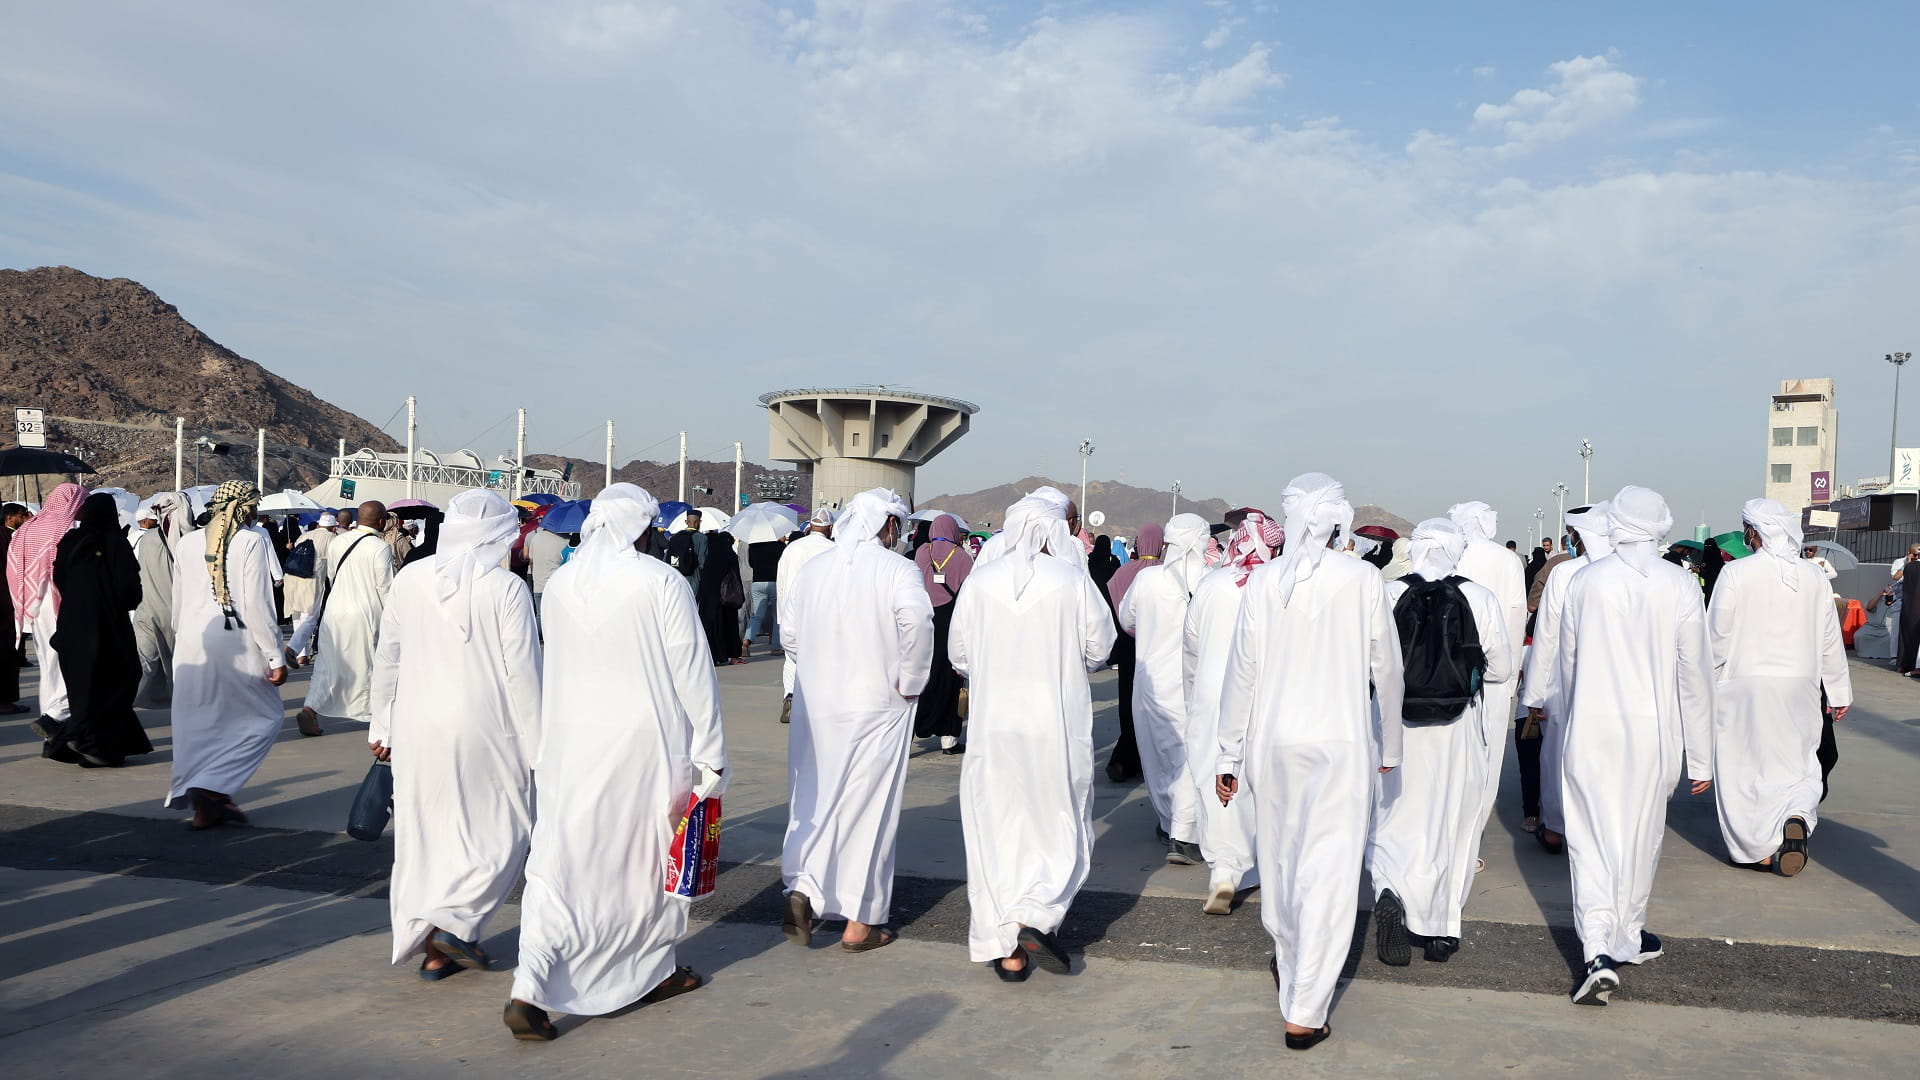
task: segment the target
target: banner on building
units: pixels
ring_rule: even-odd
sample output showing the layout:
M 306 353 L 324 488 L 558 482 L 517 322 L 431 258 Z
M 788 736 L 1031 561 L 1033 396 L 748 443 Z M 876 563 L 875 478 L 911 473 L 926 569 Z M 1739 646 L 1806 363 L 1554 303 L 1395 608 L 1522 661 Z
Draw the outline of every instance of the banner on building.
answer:
M 1811 502 L 1818 504 L 1827 504 L 1831 499 L 1831 471 L 1813 471 L 1811 475 Z

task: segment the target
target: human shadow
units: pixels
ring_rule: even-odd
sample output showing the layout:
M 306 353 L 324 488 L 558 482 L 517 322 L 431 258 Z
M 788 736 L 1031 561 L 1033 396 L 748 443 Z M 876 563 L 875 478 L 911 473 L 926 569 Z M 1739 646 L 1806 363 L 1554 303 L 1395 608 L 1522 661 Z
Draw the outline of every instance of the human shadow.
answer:
M 1880 837 L 1843 821 L 1824 819 L 1818 824 L 1810 846 L 1815 863 L 1873 893 L 1889 906 L 1911 921 L 1920 922 L 1920 871 L 1893 856 L 1887 842 Z
M 902 1051 L 933 1030 L 958 1007 L 958 999 L 948 993 L 925 993 L 899 1001 L 871 1019 L 860 1024 L 841 1041 L 832 1059 L 768 1074 L 762 1080 L 805 1080 L 811 1078 L 869 1077 L 881 1079 L 890 1075 L 888 1068 Z

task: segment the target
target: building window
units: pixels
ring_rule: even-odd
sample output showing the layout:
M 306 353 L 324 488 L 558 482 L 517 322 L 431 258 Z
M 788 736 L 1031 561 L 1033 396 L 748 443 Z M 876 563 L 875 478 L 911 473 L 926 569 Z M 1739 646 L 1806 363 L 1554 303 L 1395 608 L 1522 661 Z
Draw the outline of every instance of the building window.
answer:
M 1792 466 L 1788 464 L 1775 463 L 1770 465 L 1771 482 L 1777 484 L 1786 484 L 1792 482 Z
M 1789 446 L 1793 444 L 1793 429 L 1788 427 L 1774 427 L 1773 432 L 1773 445 L 1777 447 Z
M 851 433 L 851 446 L 856 447 L 861 446 L 861 435 L 857 432 Z
M 1819 442 L 1819 431 L 1817 427 L 1806 426 L 1796 428 L 1796 443 L 1800 446 L 1817 446 Z
M 890 433 L 880 433 L 880 448 L 887 448 L 890 443 Z

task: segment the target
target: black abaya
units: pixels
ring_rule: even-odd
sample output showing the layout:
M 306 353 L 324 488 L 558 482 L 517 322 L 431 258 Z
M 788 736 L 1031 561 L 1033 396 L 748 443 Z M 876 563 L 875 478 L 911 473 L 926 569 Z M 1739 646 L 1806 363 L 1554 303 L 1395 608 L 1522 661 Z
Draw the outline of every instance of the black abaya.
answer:
M 1920 652 L 1920 562 L 1907 561 L 1902 577 L 1901 586 L 1901 601 L 1897 669 L 1902 675 L 1912 671 L 1916 661 L 1916 652 Z
M 710 647 L 712 658 L 717 665 L 741 658 L 743 641 L 739 624 L 740 605 L 722 602 L 739 597 L 741 590 L 738 559 L 730 538 L 713 539 L 722 535 L 717 533 L 709 538 L 706 562 L 701 568 L 696 591 L 697 610 Z
M 934 644 L 931 671 L 926 685 L 918 699 L 915 712 L 915 736 L 919 738 L 942 737 L 959 738 L 963 726 L 958 712 L 960 688 L 964 684 L 950 663 L 948 647 L 950 627 L 955 603 L 949 602 L 933 609 Z
M 59 594 L 58 617 L 52 643 L 69 696 L 71 716 L 43 748 L 44 757 L 71 763 L 118 766 L 129 756 L 150 753 L 153 748 L 132 706 L 142 674 L 129 612 L 139 605 L 142 593 L 137 563 L 119 525 L 112 497 L 94 494 L 82 505 L 78 527 L 60 540 L 53 569 L 53 583 Z

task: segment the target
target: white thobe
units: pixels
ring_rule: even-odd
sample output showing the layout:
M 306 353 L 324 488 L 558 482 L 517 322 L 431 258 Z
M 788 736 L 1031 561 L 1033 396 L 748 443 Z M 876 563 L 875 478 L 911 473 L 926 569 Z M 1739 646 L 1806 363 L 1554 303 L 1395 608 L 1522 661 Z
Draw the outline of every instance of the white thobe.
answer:
M 1475 873 L 1484 820 L 1479 816 L 1487 759 L 1483 711 L 1512 681 L 1503 609 L 1491 591 L 1468 580 L 1460 587 L 1468 602 L 1486 659 L 1482 694 L 1452 723 L 1403 724 L 1404 765 L 1376 778 L 1374 826 L 1366 860 L 1376 895 L 1391 888 L 1405 908 L 1407 929 L 1420 936 L 1461 937 L 1461 916 Z M 1396 604 L 1409 587 L 1403 579 L 1386 584 L 1388 602 Z
M 1526 641 L 1527 597 L 1524 560 L 1492 540 L 1470 540 L 1454 572 L 1492 591 L 1505 614 L 1505 637 L 1509 653 L 1504 670 L 1517 674 L 1521 667 L 1521 651 Z M 1492 810 L 1501 779 L 1509 730 L 1514 719 L 1516 686 L 1511 676 L 1503 685 L 1487 685 L 1482 719 L 1486 730 L 1487 765 L 1484 774 L 1479 819 L 1483 827 Z
M 970 680 L 969 741 L 961 773 L 959 797 L 967 866 L 970 959 L 982 963 L 1013 955 L 1022 925 L 1053 934 L 1088 875 L 1092 851 L 1093 708 L 1088 674 L 1104 665 L 1116 637 L 1110 608 L 1089 576 L 1072 563 L 1046 556 L 1035 560 L 1033 580 L 1015 597 L 1027 567 L 1022 559 L 1004 559 L 972 573 L 955 603 L 948 652 L 955 670 Z
M 675 945 L 686 932 L 690 900 L 665 892 L 662 882 L 673 835 L 696 784 L 698 765 L 720 772 L 726 769 L 718 685 L 690 586 L 666 563 L 636 554 L 586 577 L 577 562 L 555 571 L 542 598 L 542 623 L 549 651 L 543 687 L 542 735 L 537 762 L 538 809 L 523 898 L 519 955 L 512 995 L 542 1008 L 574 1015 L 599 1015 L 624 1007 L 658 986 L 675 970 Z
M 1712 662 L 1700 589 L 1690 573 L 1655 558 L 1644 577 L 1615 553 L 1588 565 L 1570 581 L 1559 646 L 1560 689 L 1568 711 L 1560 764 L 1566 849 L 1570 862 L 1575 921 L 1587 962 L 1603 954 L 1621 963 L 1636 960 L 1665 828 L 1665 807 L 1683 771 L 1693 780 L 1712 779 Z
M 933 647 L 932 606 L 917 565 L 869 541 L 847 556 L 837 546 L 801 569 L 789 592 L 780 629 L 784 648 L 797 666 L 789 739 L 790 818 L 781 855 L 785 888 L 808 896 L 816 916 L 883 924 L 890 910 L 897 834 L 917 697 L 930 674 Z
M 369 693 L 378 631 L 388 590 L 394 577 L 393 552 L 379 532 L 361 526 L 330 541 L 328 576 L 330 593 L 323 612 L 316 610 L 296 631 L 292 648 L 300 655 L 315 649 L 311 679 L 305 705 L 319 715 L 369 722 L 373 711 Z
M 1261 920 L 1274 940 L 1282 1017 L 1295 1025 L 1318 1028 L 1324 1020 L 1351 942 L 1376 769 L 1401 764 L 1402 725 L 1379 723 L 1369 693 L 1370 683 L 1384 715 L 1400 716 L 1403 696 L 1403 668 L 1397 632 L 1380 573 L 1363 561 L 1326 556 L 1283 605 L 1277 574 L 1294 564 L 1271 563 L 1256 570 L 1248 582 L 1223 685 L 1217 772 L 1236 774 L 1242 786 L 1238 796 L 1254 803 L 1256 851 L 1262 889 Z
M 1125 592 L 1116 614 L 1121 628 L 1134 636 L 1136 644 L 1136 672 L 1133 684 L 1132 707 L 1143 775 L 1160 828 L 1177 841 L 1192 842 L 1197 834 L 1198 801 L 1188 766 L 1183 648 L 1189 595 L 1167 565 L 1153 565 L 1140 571 Z
M 434 563 L 429 558 L 395 576 L 382 613 L 378 648 L 369 681 L 373 716 L 368 739 L 392 748 L 394 860 L 389 889 L 395 965 L 420 952 L 435 927 L 473 941 L 519 881 L 532 824 L 532 767 L 540 733 L 540 649 L 530 593 L 520 577 L 494 566 L 472 581 L 470 641 L 439 596 Z M 373 536 L 364 547 L 391 569 L 391 550 Z
M 39 714 L 63 723 L 71 718 L 71 707 L 57 652 L 52 643 L 57 629 L 55 589 L 50 576 L 42 589 L 41 598 L 30 626 L 33 637 L 35 660 L 39 675 L 38 702 Z
M 1559 764 L 1562 755 L 1566 729 L 1566 706 L 1560 682 L 1559 655 L 1566 598 L 1575 575 L 1591 561 L 1585 554 L 1552 566 L 1543 589 L 1525 665 L 1523 706 L 1542 709 L 1545 715 L 1541 728 L 1540 765 L 1540 817 L 1543 827 L 1556 834 L 1564 833 L 1564 816 Z
M 268 565 L 276 560 L 268 538 L 252 530 L 236 530 L 228 546 L 227 577 L 230 595 L 241 624 L 229 627 L 215 598 L 205 558 L 207 531 L 198 529 L 181 538 L 175 552 L 173 607 L 175 614 L 174 682 L 171 715 L 173 762 L 166 806 L 185 807 L 190 787 L 236 797 L 268 754 L 285 720 L 280 690 L 267 681 L 269 669 L 285 666 Z
M 1194 789 L 1200 845 L 1214 882 L 1230 881 L 1237 891 L 1258 883 L 1254 842 L 1254 810 L 1252 800 L 1238 797 L 1223 806 L 1215 795 L 1215 775 L 1211 765 L 1219 744 L 1221 694 L 1245 589 L 1237 585 L 1233 569 L 1223 566 L 1204 574 L 1189 606 L 1183 638 L 1183 657 L 1187 720 L 1185 744 L 1190 752 L 1188 775 Z
M 158 530 L 149 530 L 133 548 L 140 575 L 141 601 L 131 615 L 142 676 L 134 702 L 137 707 L 154 708 L 166 707 L 171 700 L 174 641 L 173 585 L 174 555 Z
M 1780 578 L 1781 561 L 1760 555 L 1735 561 L 1724 568 L 1716 584 L 1708 617 L 1714 666 L 1713 789 L 1723 837 L 1735 862 L 1755 863 L 1776 853 L 1788 817 L 1801 817 L 1812 830 L 1823 785 L 1817 754 L 1822 732 L 1821 695 L 1823 685 L 1831 708 L 1851 706 L 1853 695 L 1840 624 L 1824 572 L 1806 559 L 1787 562 L 1799 585 L 1791 590 Z
M 776 569 L 776 613 L 786 611 L 792 584 L 801 568 L 817 556 L 833 549 L 833 542 L 825 535 L 809 531 L 803 536 L 788 543 L 782 553 Z M 783 694 L 790 697 L 794 691 L 796 666 L 792 653 L 784 652 L 782 670 Z
M 291 624 L 297 628 L 318 608 L 327 592 L 328 581 L 330 545 L 335 535 L 331 530 L 315 528 L 304 532 L 295 542 L 295 547 L 304 542 L 312 542 L 315 554 L 314 576 L 305 578 L 289 574 L 284 577 L 283 593 L 284 599 L 283 607 Z

